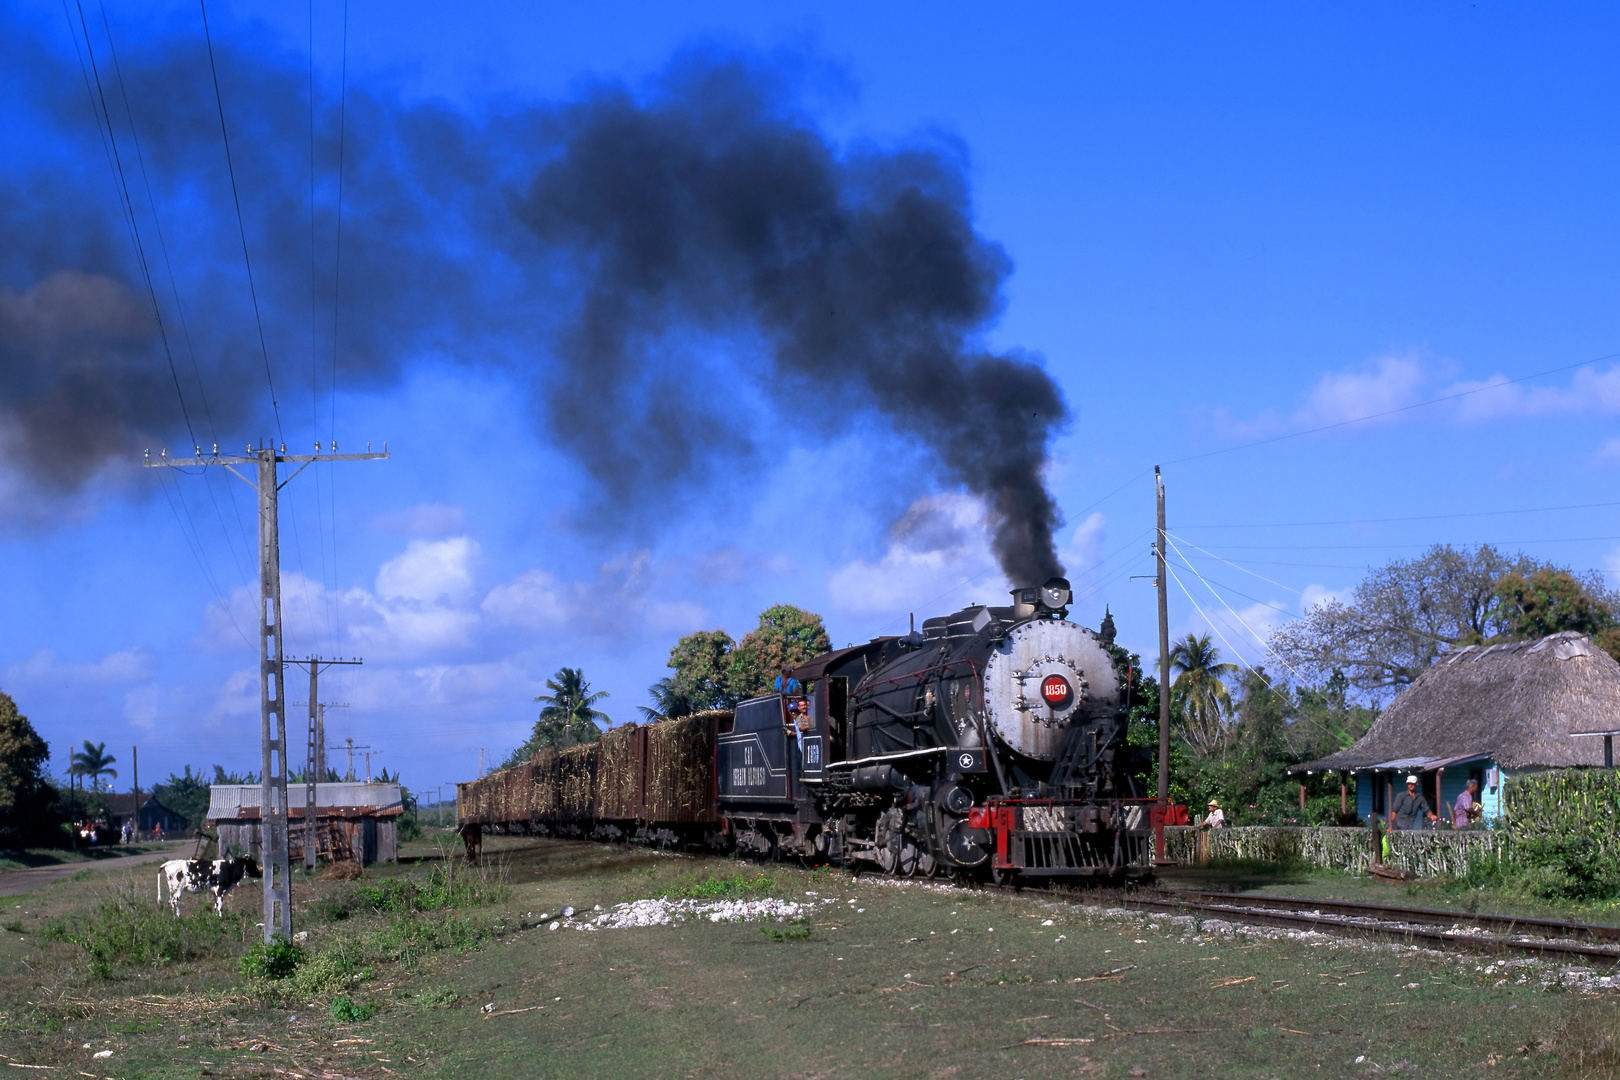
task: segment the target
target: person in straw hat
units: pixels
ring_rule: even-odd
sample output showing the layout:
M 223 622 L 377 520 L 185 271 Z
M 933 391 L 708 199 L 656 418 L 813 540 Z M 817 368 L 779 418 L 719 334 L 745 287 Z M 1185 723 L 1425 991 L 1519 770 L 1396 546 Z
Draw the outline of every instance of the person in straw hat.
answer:
M 1212 797 L 1208 803 L 1206 816 L 1200 826 L 1204 828 L 1221 828 L 1226 826 L 1224 814 L 1218 804 L 1217 799 Z

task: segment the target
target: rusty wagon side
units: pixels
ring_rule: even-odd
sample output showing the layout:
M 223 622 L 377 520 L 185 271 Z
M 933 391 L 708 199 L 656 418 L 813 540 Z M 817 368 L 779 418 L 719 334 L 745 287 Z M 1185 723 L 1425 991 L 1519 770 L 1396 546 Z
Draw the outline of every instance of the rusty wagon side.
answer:
M 731 724 L 731 712 L 715 711 L 645 725 L 627 724 L 608 729 L 598 741 L 562 750 L 545 750 L 521 764 L 457 786 L 458 825 L 476 824 L 488 832 L 616 839 L 640 838 L 661 843 L 697 843 L 712 839 L 721 827 L 714 772 L 716 737 Z

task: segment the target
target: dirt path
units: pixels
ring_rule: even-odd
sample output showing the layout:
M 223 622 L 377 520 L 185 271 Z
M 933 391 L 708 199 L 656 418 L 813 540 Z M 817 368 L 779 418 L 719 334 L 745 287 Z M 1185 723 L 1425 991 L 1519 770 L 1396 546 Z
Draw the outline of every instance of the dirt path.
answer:
M 71 877 L 82 870 L 113 869 L 163 861 L 168 859 L 187 856 L 193 844 L 192 840 L 170 842 L 160 850 L 133 855 L 0 872 L 0 896 L 12 896 L 33 890 L 52 881 Z

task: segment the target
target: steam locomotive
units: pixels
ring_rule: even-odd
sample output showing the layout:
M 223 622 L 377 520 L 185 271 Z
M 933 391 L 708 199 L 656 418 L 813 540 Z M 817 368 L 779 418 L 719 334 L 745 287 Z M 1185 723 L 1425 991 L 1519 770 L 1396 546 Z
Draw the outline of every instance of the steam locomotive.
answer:
M 1067 620 L 1070 583 L 1057 577 L 1040 586 L 1014 589 L 1010 606 L 975 606 L 923 622 L 921 629 L 820 655 L 784 674 L 777 693 L 741 702 L 733 712 L 610 730 L 600 743 L 541 755 L 520 768 L 457 787 L 461 823 L 499 831 L 696 843 L 774 858 L 790 856 L 872 868 L 903 876 L 944 874 L 1006 880 L 1016 877 L 1124 877 L 1151 874 L 1149 838 L 1163 811 L 1129 790 L 1122 766 L 1129 677 L 1111 653 L 1111 624 L 1101 635 Z

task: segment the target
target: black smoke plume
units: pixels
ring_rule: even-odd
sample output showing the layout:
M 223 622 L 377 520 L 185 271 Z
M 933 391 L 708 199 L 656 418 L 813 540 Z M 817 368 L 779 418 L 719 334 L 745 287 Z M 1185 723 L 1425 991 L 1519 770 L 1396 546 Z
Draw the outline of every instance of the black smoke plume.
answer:
M 1052 435 L 1069 417 L 1061 392 L 1032 356 L 988 351 L 981 338 L 999 312 L 1009 259 L 973 229 L 964 153 L 939 137 L 889 147 L 836 145 L 802 110 L 792 83 L 763 62 L 707 50 L 684 54 L 642 92 L 599 85 L 564 103 L 506 104 L 478 113 L 351 87 L 345 117 L 327 100 L 317 110 L 314 150 L 322 167 L 313 225 L 319 257 L 311 261 L 308 105 L 300 62 L 215 43 L 237 174 L 236 194 L 228 181 L 206 52 L 199 38 L 125 47 L 116 69 L 103 29 L 91 33 L 104 86 L 91 95 L 77 66 L 0 16 L 0 61 L 13 69 L 6 108 L 33 121 L 48 152 L 0 172 L 0 432 L 39 483 L 68 491 L 145 441 L 220 440 L 250 422 L 271 437 L 314 431 L 324 383 L 387 385 L 406 361 L 430 351 L 507 366 L 534 383 L 546 427 L 613 498 L 645 504 L 753 448 L 746 425 L 722 408 L 744 382 L 802 432 L 850 429 L 875 413 L 990 507 L 997 554 L 1010 580 L 1032 583 L 1060 571 L 1052 535 L 1060 516 L 1040 476 Z M 248 294 L 233 205 L 241 197 L 267 340 L 262 351 Z M 337 221 L 333 175 L 343 126 L 342 280 L 332 280 Z M 169 341 L 163 342 L 126 218 L 133 209 Z M 267 407 L 275 383 L 283 435 Z

